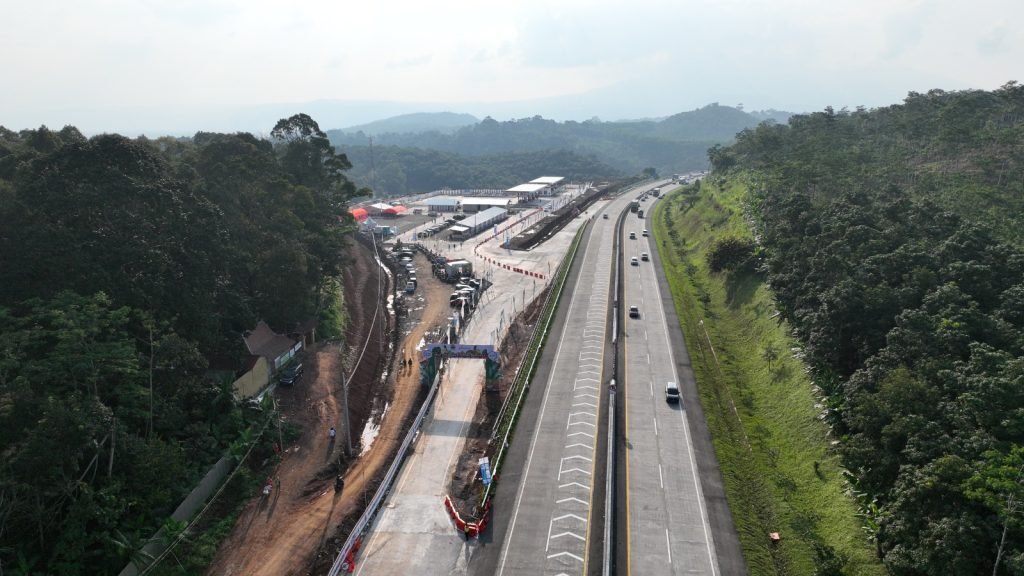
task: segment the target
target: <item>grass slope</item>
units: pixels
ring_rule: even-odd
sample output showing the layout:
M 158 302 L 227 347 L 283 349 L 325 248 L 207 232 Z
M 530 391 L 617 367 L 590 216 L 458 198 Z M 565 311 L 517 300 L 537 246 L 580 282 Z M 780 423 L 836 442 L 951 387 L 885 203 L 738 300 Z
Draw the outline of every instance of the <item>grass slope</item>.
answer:
M 678 189 L 655 208 L 653 233 L 658 242 L 667 241 L 660 254 L 691 355 L 701 397 L 726 485 L 727 496 L 751 575 L 823 574 L 885 575 L 862 528 L 855 501 L 848 494 L 838 456 L 831 452 L 827 427 L 817 418 L 821 411 L 813 385 L 795 351 L 797 347 L 786 325 L 777 323 L 771 292 L 757 275 L 711 274 L 704 257 L 717 240 L 730 236 L 750 238 L 751 234 L 743 219 L 742 203 L 746 190 L 737 183 L 718 188 L 707 184 L 699 194 L 691 189 Z M 770 371 L 761 353 L 769 345 L 779 351 Z M 781 542 L 771 545 L 767 533 L 780 532 Z

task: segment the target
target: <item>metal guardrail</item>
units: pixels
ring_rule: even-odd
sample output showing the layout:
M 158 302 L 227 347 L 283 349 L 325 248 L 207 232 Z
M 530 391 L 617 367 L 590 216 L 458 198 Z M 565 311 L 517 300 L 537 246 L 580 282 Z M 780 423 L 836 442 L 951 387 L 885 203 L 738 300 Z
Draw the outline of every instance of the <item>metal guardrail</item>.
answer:
M 612 377 L 609 384 L 609 399 L 606 456 L 605 511 L 602 576 L 609 576 L 615 573 L 615 533 L 616 459 L 617 454 L 615 442 L 616 434 L 616 412 L 617 408 L 616 383 L 619 379 L 619 325 L 622 266 L 624 256 L 622 250 L 622 233 L 625 220 L 630 212 L 626 208 L 616 219 L 613 244 L 614 248 L 612 323 Z
M 605 513 L 602 576 L 611 576 L 614 572 L 614 560 L 615 476 L 616 463 L 615 459 L 616 415 L 616 379 L 612 378 L 609 384 L 609 396 L 607 442 L 606 482 L 605 487 Z
M 408 454 L 408 449 L 418 434 L 424 418 L 431 407 L 439 387 L 441 372 L 439 371 L 434 380 L 427 396 L 385 476 L 376 493 L 350 533 L 329 571 L 329 576 L 337 576 L 345 566 L 347 558 L 358 538 L 362 537 L 365 531 L 373 521 L 381 504 L 390 491 L 396 476 Z

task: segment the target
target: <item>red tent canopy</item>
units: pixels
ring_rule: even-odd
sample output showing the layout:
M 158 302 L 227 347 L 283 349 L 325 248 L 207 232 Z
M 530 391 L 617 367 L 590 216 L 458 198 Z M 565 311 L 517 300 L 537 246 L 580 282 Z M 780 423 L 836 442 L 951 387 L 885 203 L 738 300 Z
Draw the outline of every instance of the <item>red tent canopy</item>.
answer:
M 361 222 L 367 219 L 369 215 L 366 209 L 360 208 L 353 208 L 349 210 L 352 215 L 357 221 L 357 222 Z
M 400 206 L 393 206 L 383 211 L 384 214 L 393 215 L 397 215 L 406 212 L 408 208 L 398 205 Z

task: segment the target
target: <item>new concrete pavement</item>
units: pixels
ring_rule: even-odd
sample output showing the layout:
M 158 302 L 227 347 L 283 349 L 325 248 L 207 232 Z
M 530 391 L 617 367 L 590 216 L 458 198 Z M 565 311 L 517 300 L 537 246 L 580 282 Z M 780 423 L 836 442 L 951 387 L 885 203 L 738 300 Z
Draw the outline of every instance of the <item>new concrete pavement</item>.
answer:
M 472 420 L 483 385 L 483 362 L 456 358 L 451 362 L 439 388 L 438 399 L 414 446 L 414 452 L 406 461 L 392 490 L 365 540 L 357 561 L 356 575 L 410 574 L 443 576 L 466 573 L 468 560 L 479 542 L 467 543 L 455 529 L 443 505 L 454 465 L 465 444 L 465 435 Z M 452 259 L 463 258 L 473 260 L 477 275 L 485 275 L 495 284 L 485 294 L 462 339 L 464 343 L 493 344 L 506 332 L 514 314 L 523 309 L 524 303 L 542 291 L 547 280 L 538 280 L 495 264 L 546 274 L 557 265 L 583 221 L 581 217 L 540 247 L 530 252 L 511 252 L 501 249 L 493 239 L 478 247 L 479 242 L 488 238 L 487 233 L 464 243 L 440 243 L 434 248 Z M 509 231 L 513 234 L 532 223 L 527 221 Z M 515 222 L 513 218 L 499 228 Z

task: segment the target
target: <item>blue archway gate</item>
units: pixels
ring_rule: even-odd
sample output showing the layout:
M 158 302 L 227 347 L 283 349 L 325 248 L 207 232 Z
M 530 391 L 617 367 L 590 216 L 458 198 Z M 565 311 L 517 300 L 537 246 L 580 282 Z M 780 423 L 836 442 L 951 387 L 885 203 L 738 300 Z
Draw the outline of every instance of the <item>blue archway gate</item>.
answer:
M 500 357 L 493 345 L 455 344 L 434 343 L 425 346 L 421 353 L 420 367 L 421 383 L 425 386 L 430 386 L 436 375 L 442 360 L 446 358 L 466 358 L 483 360 L 485 364 L 485 385 L 490 388 L 500 377 Z

